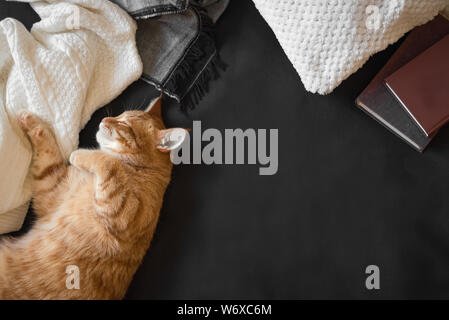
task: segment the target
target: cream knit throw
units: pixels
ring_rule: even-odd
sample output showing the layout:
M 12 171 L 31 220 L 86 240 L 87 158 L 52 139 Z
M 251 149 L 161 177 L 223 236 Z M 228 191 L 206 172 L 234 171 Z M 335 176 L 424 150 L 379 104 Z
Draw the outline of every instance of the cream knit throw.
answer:
M 414 27 L 428 22 L 449 4 L 449 0 L 275 0 L 253 0 L 257 8 L 273 30 L 281 45 L 300 77 L 306 89 L 312 93 L 327 94 L 333 91 L 339 84 L 362 66 L 373 54 L 385 49 L 388 45 L 393 43 Z
M 31 145 L 18 126 L 16 118 L 20 110 L 28 110 L 44 119 L 52 126 L 63 154 L 68 157 L 78 144 L 78 134 L 96 109 L 108 103 L 141 75 L 142 67 L 135 43 L 136 26 L 133 20 L 116 5 L 106 0 L 48 0 L 44 1 L 22 0 L 22 2 L 32 2 L 32 6 L 42 19 L 33 26 L 30 34 L 20 22 L 9 18 L 0 22 L 0 233 L 15 231 L 21 227 L 30 198 L 30 178 L 28 174 L 32 153 Z

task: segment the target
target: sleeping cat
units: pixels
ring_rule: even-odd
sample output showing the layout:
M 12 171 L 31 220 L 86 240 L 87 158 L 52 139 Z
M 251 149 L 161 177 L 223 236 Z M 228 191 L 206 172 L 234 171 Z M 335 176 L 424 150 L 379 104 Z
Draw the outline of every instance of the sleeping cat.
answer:
M 161 115 L 161 99 L 159 98 L 145 111 L 128 111 L 115 118 L 106 118 L 101 122 L 97 137 L 100 150 L 78 150 L 71 153 L 69 165 L 64 161 L 52 132 L 41 120 L 29 113 L 22 113 L 19 117 L 19 123 L 28 136 L 33 146 L 34 156 L 31 171 L 33 178 L 33 206 L 38 218 L 32 229 L 23 237 L 16 239 L 7 239 L 0 242 L 0 299 L 119 299 L 123 297 L 151 241 L 158 219 L 165 191 L 170 179 L 172 166 L 168 152 L 175 146 L 166 144 L 174 130 L 179 133 L 180 129 L 165 130 Z M 68 280 L 71 269 L 79 272 L 79 290 L 76 285 L 76 278 Z

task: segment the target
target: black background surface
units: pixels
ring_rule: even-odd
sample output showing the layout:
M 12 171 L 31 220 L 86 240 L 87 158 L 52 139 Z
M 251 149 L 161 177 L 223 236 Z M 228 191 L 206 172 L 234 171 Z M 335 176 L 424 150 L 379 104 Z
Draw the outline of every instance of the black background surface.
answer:
M 244 165 L 222 166 L 187 165 L 175 167 L 172 182 L 167 192 L 158 228 L 153 243 L 126 296 L 131 299 L 240 299 L 357 298 L 449 298 L 449 130 L 444 128 L 422 156 L 355 107 L 354 100 L 390 57 L 397 44 L 374 56 L 362 69 L 347 80 L 332 95 L 322 96 L 307 93 L 269 27 L 249 0 L 233 0 L 217 25 L 217 44 L 228 67 L 222 78 L 212 83 L 210 92 L 193 112 L 184 115 L 176 104 L 166 98 L 164 116 L 167 126 L 191 127 L 192 120 L 201 120 L 204 128 L 279 128 L 279 172 L 273 176 L 258 176 L 258 166 Z M 108 113 L 119 114 L 123 108 L 144 103 L 157 94 L 151 86 L 139 81 L 132 85 L 114 102 L 97 112 L 80 136 L 80 146 L 95 146 L 95 134 L 99 121 Z M 2 2 L 0 6 L 0 18 L 11 16 L 19 19 L 29 27 L 38 18 L 28 5 Z M 365 267 L 371 264 L 379 265 L 381 273 L 381 290 L 369 292 L 365 287 Z

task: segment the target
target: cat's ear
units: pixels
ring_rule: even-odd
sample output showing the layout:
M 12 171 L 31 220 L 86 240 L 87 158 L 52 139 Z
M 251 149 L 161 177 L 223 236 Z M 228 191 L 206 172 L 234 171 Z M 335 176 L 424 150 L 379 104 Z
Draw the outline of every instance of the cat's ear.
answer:
M 145 111 L 151 115 L 157 117 L 162 117 L 162 93 L 159 97 L 152 101 Z
M 171 128 L 173 129 L 159 130 L 157 136 L 157 149 L 162 152 L 169 152 L 176 149 L 181 146 L 189 134 L 188 130 L 180 128 Z

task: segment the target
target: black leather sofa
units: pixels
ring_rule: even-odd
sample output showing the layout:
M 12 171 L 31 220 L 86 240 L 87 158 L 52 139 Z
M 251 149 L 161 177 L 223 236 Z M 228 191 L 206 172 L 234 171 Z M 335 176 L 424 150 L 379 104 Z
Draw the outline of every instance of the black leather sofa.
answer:
M 233 0 L 217 26 L 217 40 L 221 55 L 229 67 L 219 80 L 212 83 L 210 92 L 195 109 L 185 114 L 173 100 L 165 99 L 164 116 L 167 126 L 191 127 L 193 120 L 201 120 L 203 128 L 279 128 L 279 172 L 273 176 L 259 176 L 257 165 L 230 165 L 226 166 L 186 165 L 175 167 L 172 182 L 167 192 L 157 231 L 152 245 L 127 294 L 128 299 L 201 299 L 402 298 L 449 298 L 449 129 L 443 129 L 424 154 L 419 154 L 355 107 L 355 99 L 397 48 L 398 43 L 371 58 L 368 63 L 330 95 L 322 96 L 307 93 L 272 32 L 250 0 Z M 127 106 L 138 105 L 157 93 L 151 86 L 139 81 L 131 85 L 116 101 L 98 111 L 80 135 L 80 147 L 95 147 L 95 133 L 99 122 L 107 113 L 118 114 Z M 1 1 L 0 18 L 12 16 L 30 27 L 38 18 L 28 5 Z M 377 265 L 380 269 L 380 290 L 366 290 L 367 265 Z M 31 226 L 33 217 L 30 213 L 21 235 Z

